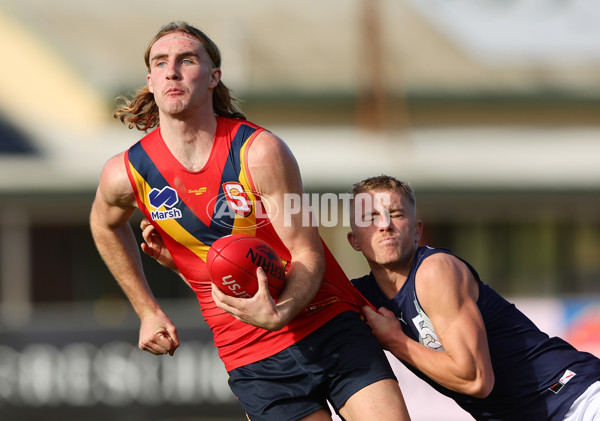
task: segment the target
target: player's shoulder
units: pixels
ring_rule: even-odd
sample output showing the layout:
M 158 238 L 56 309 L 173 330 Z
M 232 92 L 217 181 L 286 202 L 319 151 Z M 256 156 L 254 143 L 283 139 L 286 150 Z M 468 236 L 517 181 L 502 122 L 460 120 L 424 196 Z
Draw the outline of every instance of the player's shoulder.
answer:
M 127 151 L 123 151 L 109 158 L 105 163 L 102 169 L 102 177 L 106 177 L 112 179 L 118 177 L 126 176 L 126 169 L 124 159 L 126 152 Z
M 426 264 L 433 265 L 437 263 L 450 262 L 459 262 L 462 260 L 456 256 L 453 252 L 445 248 L 433 247 L 427 245 L 418 247 L 415 258 L 420 262 L 420 266 Z
M 431 284 L 437 284 L 440 278 L 447 279 L 462 278 L 464 274 L 470 273 L 466 264 L 456 256 L 444 250 L 440 250 L 424 257 L 416 273 L 416 279 L 422 284 L 430 285 Z
M 432 252 L 423 257 L 423 261 L 420 267 L 432 265 L 449 264 L 459 262 L 461 261 L 454 255 L 442 249 L 435 250 L 435 248 Z
M 260 168 L 262 172 L 269 173 L 270 170 L 277 174 L 277 172 L 285 172 L 297 167 L 297 164 L 294 155 L 286 144 L 281 138 L 269 131 L 262 131 L 256 137 L 248 149 L 248 163 L 251 168 Z
M 120 202 L 125 201 L 130 202 L 133 193 L 133 189 L 129 181 L 124 159 L 125 151 L 123 151 L 113 156 L 106 161 L 101 172 L 99 186 L 108 202 Z
M 268 157 L 275 153 L 275 154 L 290 153 L 288 147 L 280 137 L 269 131 L 264 130 L 257 134 L 255 139 L 251 145 L 250 150 L 254 155 Z
M 473 268 L 463 260 L 444 249 L 445 252 L 430 254 L 422 263 L 415 276 L 415 286 L 417 295 L 423 304 L 432 300 L 438 304 L 435 305 L 443 305 L 453 302 L 451 297 L 464 297 L 459 300 L 469 297 L 476 301 L 479 294 L 479 279 Z

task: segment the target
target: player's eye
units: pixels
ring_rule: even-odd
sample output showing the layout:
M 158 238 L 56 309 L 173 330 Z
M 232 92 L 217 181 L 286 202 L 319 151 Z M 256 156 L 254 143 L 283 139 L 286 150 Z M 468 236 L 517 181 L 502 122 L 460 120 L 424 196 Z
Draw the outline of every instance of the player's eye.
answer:
M 365 214 L 363 217 L 363 221 L 366 222 L 374 222 L 378 217 L 378 215 L 376 214 L 371 213 L 369 214 Z

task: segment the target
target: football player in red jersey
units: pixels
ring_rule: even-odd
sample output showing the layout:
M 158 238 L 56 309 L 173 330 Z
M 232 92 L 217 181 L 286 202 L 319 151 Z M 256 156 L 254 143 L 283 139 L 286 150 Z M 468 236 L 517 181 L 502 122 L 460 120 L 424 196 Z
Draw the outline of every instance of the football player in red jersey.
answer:
M 173 265 L 197 295 L 205 319 L 210 326 L 221 357 L 230 376 L 229 385 L 252 420 L 330 420 L 327 399 L 346 420 L 409 419 L 401 392 L 388 362 L 369 327 L 360 320 L 359 311 L 364 304 L 322 242 L 316 227 L 302 225 L 301 213 L 288 218 L 274 210 L 283 207 L 285 194 L 303 195 L 301 176 L 292 153 L 277 136 L 248 121 L 236 107 L 221 77 L 219 49 L 203 32 L 181 21 L 163 26 L 148 46 L 145 56 L 148 72 L 146 86 L 117 110 L 115 117 L 141 131 L 153 130 L 128 150 L 113 157 L 104 166 L 90 216 L 91 231 L 100 254 L 132 304 L 141 321 L 139 347 L 155 355 L 173 354 L 179 345 L 176 328 L 158 304 L 145 279 L 137 246 L 128 221 L 137 207 L 159 233 L 173 261 Z M 270 297 L 264 278 L 257 294 L 248 300 L 224 295 L 210 282 L 205 263 L 207 251 L 217 238 L 244 230 L 268 241 L 289 264 L 286 282 L 277 303 Z M 223 198 L 236 212 L 228 221 L 216 220 L 218 203 Z

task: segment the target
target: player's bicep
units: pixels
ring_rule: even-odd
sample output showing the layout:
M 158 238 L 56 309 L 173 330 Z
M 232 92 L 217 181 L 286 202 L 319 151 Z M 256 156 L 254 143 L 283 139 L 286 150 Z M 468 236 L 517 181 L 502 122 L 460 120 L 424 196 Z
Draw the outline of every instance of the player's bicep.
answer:
M 280 139 L 268 132 L 263 132 L 257 137 L 249 151 L 248 160 L 249 170 L 255 186 L 261 197 L 274 229 L 291 252 L 308 247 L 321 248 L 317 227 L 312 224 L 312 217 L 307 202 L 303 197 L 303 186 L 297 162 L 289 149 Z
M 417 294 L 425 311 L 429 316 L 440 341 L 445 350 L 458 365 L 464 366 L 466 370 L 489 365 L 489 353 L 487 345 L 487 338 L 483 320 L 476 303 L 477 297 L 477 284 L 472 274 L 464 264 L 454 257 L 446 254 L 437 254 L 426 259 L 420 270 L 417 280 Z

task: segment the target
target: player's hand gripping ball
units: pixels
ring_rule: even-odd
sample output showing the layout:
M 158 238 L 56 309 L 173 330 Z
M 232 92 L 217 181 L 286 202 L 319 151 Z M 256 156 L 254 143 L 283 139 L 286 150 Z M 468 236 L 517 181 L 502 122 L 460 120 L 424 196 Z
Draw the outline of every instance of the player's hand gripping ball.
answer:
M 269 291 L 272 298 L 277 299 L 285 282 L 285 270 L 281 259 L 276 251 L 265 241 L 252 236 L 240 234 L 233 234 L 221 238 L 214 242 L 208 252 L 206 261 L 211 279 L 221 291 L 230 296 L 245 298 L 251 298 L 258 290 L 258 282 L 256 273 L 257 267 L 262 267 L 268 279 Z

